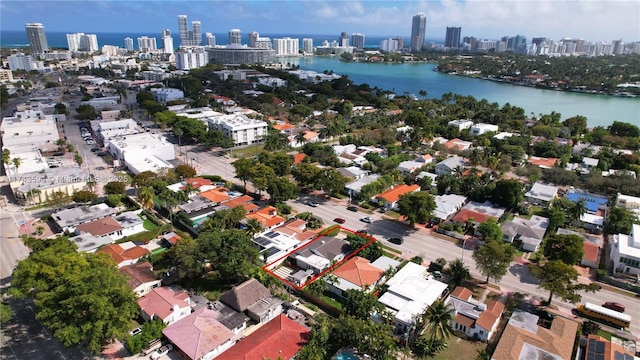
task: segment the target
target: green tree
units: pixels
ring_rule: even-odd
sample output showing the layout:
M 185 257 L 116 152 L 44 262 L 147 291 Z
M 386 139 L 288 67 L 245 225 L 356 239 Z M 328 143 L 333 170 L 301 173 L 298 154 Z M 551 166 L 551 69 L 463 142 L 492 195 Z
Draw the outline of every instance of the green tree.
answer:
M 125 334 L 130 322 L 138 312 L 134 292 L 126 285 L 127 277 L 119 273 L 112 259 L 105 253 L 78 253 L 75 245 L 65 238 L 58 238 L 50 240 L 31 240 L 26 242 L 33 246 L 29 257 L 18 264 L 13 273 L 11 293 L 18 297 L 33 297 L 37 308 L 36 318 L 52 331 L 53 336 L 67 346 L 82 345 L 94 353 L 100 353 L 103 347 L 111 340 Z
M 232 165 L 234 167 L 236 175 L 235 177 L 243 181 L 245 190 L 246 193 L 246 182 L 251 179 L 251 170 L 254 165 L 254 161 L 249 158 L 242 158 L 233 162 Z
M 624 208 L 618 207 L 611 207 L 609 211 L 609 217 L 605 227 L 606 232 L 609 234 L 630 234 L 632 229 L 632 225 L 639 222 L 638 216 L 629 210 Z
M 545 257 L 549 260 L 559 260 L 569 265 L 574 265 L 579 263 L 584 255 L 584 251 L 583 247 L 584 241 L 582 237 L 577 235 L 569 235 L 555 234 L 546 239 L 543 252 Z
M 149 210 L 154 208 L 154 201 L 155 193 L 152 187 L 145 186 L 145 187 L 140 188 L 138 192 L 138 199 L 143 209 Z
M 471 275 L 468 267 L 463 263 L 459 258 L 449 262 L 448 266 L 445 271 L 449 279 L 449 283 L 451 287 L 456 287 L 461 285 L 463 281 L 471 279 Z
M 250 171 L 250 175 L 251 181 L 255 188 L 260 192 L 267 189 L 270 182 L 275 178 L 275 174 L 272 168 L 266 165 L 262 164 L 255 164 Z
M 2 162 L 5 166 L 9 164 L 11 161 L 11 153 L 9 149 L 3 149 L 2 152 Z
M 347 314 L 363 320 L 370 319 L 373 313 L 380 313 L 383 309 L 382 305 L 378 302 L 376 297 L 372 293 L 359 290 L 350 289 L 344 292 L 344 310 Z
M 270 203 L 275 205 L 276 204 L 284 202 L 284 201 L 297 198 L 299 193 L 299 189 L 297 185 L 294 184 L 286 178 L 274 177 L 269 180 L 267 187 L 267 192 L 270 196 Z
M 152 171 L 145 171 L 136 175 L 132 178 L 131 185 L 137 188 L 146 187 L 152 186 L 153 181 L 157 179 L 158 175 Z
M 585 133 L 587 126 L 587 118 L 583 116 L 578 115 L 567 119 L 562 123 L 570 130 L 572 136 L 579 136 Z
M 13 309 L 5 301 L 1 301 L 3 302 L 0 302 L 0 323 L 5 324 L 13 318 L 14 314 Z
M 406 218 L 412 226 L 418 223 L 425 223 L 430 220 L 433 210 L 435 210 L 436 206 L 434 198 L 431 194 L 425 191 L 419 191 L 413 192 L 401 196 L 397 203 L 398 212 Z
M 557 229 L 563 226 L 566 221 L 566 217 L 565 212 L 560 209 L 551 207 L 548 211 L 549 219 L 549 228 L 548 233 L 555 233 Z
M 365 258 L 371 261 L 374 261 L 380 257 L 384 255 L 384 251 L 381 246 L 380 242 L 376 241 L 371 242 L 370 238 L 356 234 L 347 234 L 347 240 L 354 251 L 366 245 L 358 254 L 358 256 Z
M 106 199 L 105 202 L 107 205 L 113 208 L 114 208 L 121 204 L 121 199 L 122 201 L 121 195 L 117 194 L 109 194 Z
M 485 222 L 479 225 L 477 230 L 483 237 L 484 241 L 498 241 L 502 240 L 503 233 L 500 226 L 496 220 L 491 218 Z
M 14 164 L 16 175 L 21 164 L 21 159 L 17 157 L 14 157 L 12 160 L 13 166 Z
M 513 247 L 500 241 L 487 241 L 474 252 L 472 256 L 481 274 L 487 277 L 486 282 L 488 283 L 490 278 L 492 278 L 496 281 L 498 281 L 506 274 L 513 257 L 514 251 Z
M 252 237 L 262 231 L 264 227 L 263 226 L 257 219 L 253 218 L 249 218 L 246 223 L 244 229 L 245 233 L 249 236 Z
M 581 218 L 587 211 L 586 205 L 586 201 L 584 198 L 580 198 L 573 206 L 569 211 L 569 215 L 572 220 L 572 222 L 576 227 L 578 223 L 579 224 Z
M 492 202 L 496 204 L 504 207 L 508 209 L 511 209 L 518 205 L 524 199 L 523 192 L 523 186 L 521 182 L 517 180 L 499 180 L 496 184 L 494 189 L 492 193 Z
M 430 340 L 445 340 L 452 334 L 452 330 L 450 324 L 453 318 L 452 309 L 447 306 L 444 301 L 439 299 L 434 302 L 433 304 L 428 307 L 423 315 L 427 322 L 427 333 Z
M 317 189 L 318 178 L 321 170 L 317 166 L 310 164 L 306 163 L 302 163 L 294 166 L 292 170 L 292 174 L 294 178 L 298 183 L 299 187 L 305 187 L 313 189 Z
M 324 292 L 328 290 L 328 283 L 321 278 L 319 278 L 309 284 L 304 289 L 316 297 L 320 297 Z
M 345 186 L 349 179 L 344 176 L 339 172 L 335 169 L 331 168 L 326 168 L 320 170 L 316 184 L 317 188 L 323 191 L 330 196 L 334 196 L 344 190 Z
M 124 182 L 116 181 L 111 181 L 113 182 L 108 182 L 103 188 L 104 192 L 108 195 L 124 195 L 126 190 L 126 185 Z
M 568 301 L 572 303 L 578 303 L 581 299 L 580 291 L 589 291 L 594 292 L 600 288 L 596 283 L 590 284 L 580 284 L 578 281 L 578 273 L 573 266 L 565 263 L 559 260 L 551 260 L 541 266 L 537 265 L 530 265 L 530 273 L 539 280 L 539 288 L 549 291 L 550 294 L 546 304 L 550 304 L 554 295 L 561 297 L 564 301 Z
M 74 193 L 72 197 L 72 198 L 74 202 L 87 203 L 92 201 L 96 199 L 97 195 L 91 191 L 87 190 L 80 190 L 75 192 Z
M 175 168 L 175 172 L 180 178 L 185 180 L 188 179 L 193 178 L 196 174 L 196 170 L 192 167 L 186 164 L 180 164 Z
M 214 229 L 199 233 L 198 239 L 198 255 L 201 259 L 200 263 L 204 263 L 207 259 L 211 265 L 212 269 L 216 271 L 219 279 L 229 284 L 232 284 L 247 278 L 260 263 L 258 250 L 254 246 L 250 239 L 243 231 L 235 229 L 227 230 Z

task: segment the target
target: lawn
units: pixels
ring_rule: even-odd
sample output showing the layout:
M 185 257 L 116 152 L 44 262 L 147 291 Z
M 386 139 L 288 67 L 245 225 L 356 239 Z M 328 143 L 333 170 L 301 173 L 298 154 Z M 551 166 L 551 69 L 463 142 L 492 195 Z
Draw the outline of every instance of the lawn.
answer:
M 441 352 L 435 355 L 434 359 L 439 360 L 462 359 L 471 359 L 475 358 L 479 350 L 486 349 L 487 345 L 481 342 L 474 342 L 462 339 L 456 336 L 451 336 L 447 341 L 447 348 Z
M 250 146 L 241 149 L 233 150 L 230 151 L 231 157 L 236 158 L 241 158 L 254 157 L 261 153 L 264 149 L 264 144 L 256 144 L 258 145 Z
M 143 219 L 143 226 L 145 230 L 155 230 L 159 227 L 156 224 L 147 218 Z
M 611 336 L 612 338 L 613 334 L 604 330 L 600 329 L 597 334 L 598 335 L 608 340 L 609 341 L 611 341 Z

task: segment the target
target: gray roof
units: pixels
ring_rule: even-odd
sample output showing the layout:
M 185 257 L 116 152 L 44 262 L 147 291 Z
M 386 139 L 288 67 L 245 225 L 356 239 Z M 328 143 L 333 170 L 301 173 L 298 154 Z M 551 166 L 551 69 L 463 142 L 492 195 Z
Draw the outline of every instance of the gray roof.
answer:
M 529 220 L 515 217 L 512 221 L 506 221 L 502 226 L 503 234 L 513 236 L 519 235 L 522 237 L 527 237 L 535 239 L 541 239 L 543 238 L 549 223 L 549 219 L 534 215 Z
M 386 271 L 389 267 L 390 266 L 395 269 L 396 268 L 400 265 L 400 262 L 386 256 L 381 256 L 373 262 L 370 264 L 373 266 Z
M 248 320 L 248 317 L 243 313 L 235 310 L 219 301 L 208 304 L 208 308 L 215 311 L 217 315 L 215 319 L 223 325 L 229 330 L 233 330 L 239 327 Z
M 254 320 L 262 318 L 262 316 L 270 310 L 282 304 L 284 301 L 274 296 L 269 296 L 269 297 L 262 299 L 251 305 L 247 308 L 249 316 L 253 318 Z
M 115 213 L 114 209 L 103 203 L 90 206 L 81 206 L 74 208 L 62 210 L 52 214 L 52 217 L 57 224 L 62 228 L 71 227 L 90 221 L 106 217 Z
M 325 258 L 331 260 L 342 254 L 348 254 L 352 250 L 349 244 L 344 240 L 332 237 L 323 236 L 310 244 L 295 254 L 308 257 L 314 254 Z
M 445 167 L 451 170 L 453 170 L 460 166 L 464 166 L 464 159 L 458 156 L 452 156 L 436 164 L 437 167 Z
M 70 238 L 69 240 L 75 243 L 78 248 L 78 252 L 92 252 L 96 251 L 99 247 L 110 244 L 114 243 L 114 240 L 109 236 L 97 237 L 89 233 L 83 233 L 83 234 Z
M 257 302 L 271 296 L 271 294 L 268 289 L 257 280 L 252 278 L 226 292 L 219 299 L 224 303 L 237 311 L 244 311 Z
M 143 221 L 139 216 L 139 211 L 130 211 L 128 212 L 124 212 L 119 215 L 115 217 L 115 219 L 123 228 L 132 227 L 143 223 Z

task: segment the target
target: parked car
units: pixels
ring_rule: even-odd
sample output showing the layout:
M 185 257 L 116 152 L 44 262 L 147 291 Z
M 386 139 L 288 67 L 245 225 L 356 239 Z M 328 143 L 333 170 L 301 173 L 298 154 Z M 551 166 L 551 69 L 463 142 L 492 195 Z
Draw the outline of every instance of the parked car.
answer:
M 400 238 L 394 237 L 396 238 L 391 238 L 390 237 L 389 242 L 400 245 L 401 244 L 403 243 L 403 239 L 401 238 Z
M 91 152 L 95 152 L 93 153 L 100 151 L 100 149 L 95 147 L 93 148 L 91 148 Z
M 96 144 L 95 141 L 92 140 L 88 140 L 85 142 L 89 145 L 94 145 Z
M 347 210 L 354 212 L 357 212 L 358 210 L 359 209 L 355 206 L 349 206 L 348 205 Z
M 152 359 L 158 359 L 167 354 L 172 350 L 173 350 L 173 345 L 169 344 L 168 344 L 161 347 L 152 353 L 150 357 Z
M 360 221 L 367 223 L 371 223 L 375 220 L 371 217 L 368 216 L 360 218 Z
M 314 201 L 309 201 L 308 203 L 307 201 L 307 205 L 308 205 L 312 207 L 318 207 L 319 205 L 319 203 Z
M 625 311 L 625 306 L 619 303 L 613 302 L 605 302 L 602 306 L 604 307 L 621 313 Z
M 136 328 L 129 332 L 130 335 L 133 336 L 140 335 L 138 334 L 142 333 L 142 329 L 139 327 Z
M 333 221 L 340 224 L 344 224 L 346 221 L 345 219 L 341 218 L 335 218 Z

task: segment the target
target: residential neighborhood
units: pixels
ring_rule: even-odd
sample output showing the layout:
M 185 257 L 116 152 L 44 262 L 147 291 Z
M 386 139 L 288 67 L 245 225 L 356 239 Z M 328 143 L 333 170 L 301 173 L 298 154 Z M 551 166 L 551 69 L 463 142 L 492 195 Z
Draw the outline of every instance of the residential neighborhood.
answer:
M 581 116 L 561 120 L 558 114 L 525 115 L 521 110 L 456 95 L 424 100 L 383 92 L 334 74 L 311 74 L 284 66 L 225 66 L 213 63 L 190 71 L 173 69 L 158 56 L 142 61 L 133 57 L 124 71 L 87 68 L 81 59 L 62 63 L 59 80 L 23 72 L 14 74 L 35 83 L 32 92 L 15 92 L 2 116 L 3 173 L 2 184 L 3 236 L 13 239 L 3 257 L 11 287 L 2 305 L 19 309 L 28 301 L 41 326 L 66 348 L 80 347 L 96 356 L 124 358 L 219 359 L 383 359 L 436 357 L 473 359 L 586 358 L 610 348 L 613 359 L 632 359 L 640 350 L 640 283 L 640 127 L 616 121 L 610 127 L 589 128 Z M 15 337 L 24 313 L 17 311 L 9 323 Z M 621 313 L 603 305 L 613 302 L 623 305 Z

